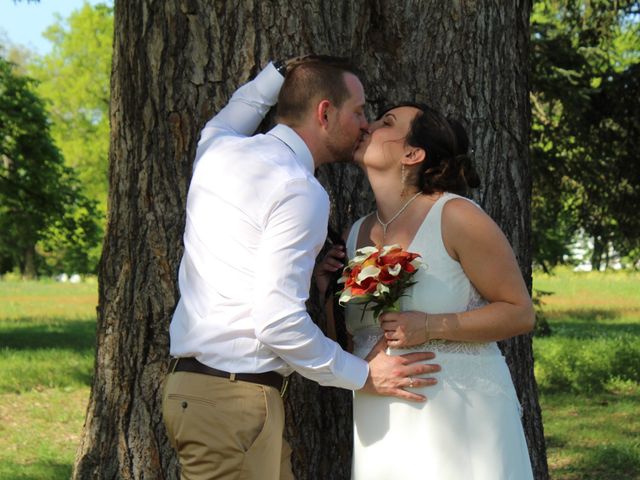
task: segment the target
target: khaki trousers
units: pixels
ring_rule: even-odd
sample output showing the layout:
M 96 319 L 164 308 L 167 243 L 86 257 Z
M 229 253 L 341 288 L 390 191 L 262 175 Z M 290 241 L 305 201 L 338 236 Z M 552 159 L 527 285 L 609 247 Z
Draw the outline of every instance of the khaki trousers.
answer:
M 167 376 L 164 386 L 162 408 L 163 417 L 171 443 L 178 454 L 181 466 L 181 480 L 223 479 L 228 480 L 293 480 L 290 459 L 291 451 L 287 442 L 283 439 L 284 421 L 284 406 L 279 392 L 273 387 L 188 372 L 174 372 Z

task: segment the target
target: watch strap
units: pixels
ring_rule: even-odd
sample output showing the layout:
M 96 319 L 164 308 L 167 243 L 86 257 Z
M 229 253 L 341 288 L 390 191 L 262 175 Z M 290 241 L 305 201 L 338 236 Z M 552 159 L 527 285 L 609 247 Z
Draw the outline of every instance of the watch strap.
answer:
M 287 67 L 286 62 L 285 60 L 278 60 L 273 62 L 273 65 L 278 72 L 284 77 L 286 76 Z

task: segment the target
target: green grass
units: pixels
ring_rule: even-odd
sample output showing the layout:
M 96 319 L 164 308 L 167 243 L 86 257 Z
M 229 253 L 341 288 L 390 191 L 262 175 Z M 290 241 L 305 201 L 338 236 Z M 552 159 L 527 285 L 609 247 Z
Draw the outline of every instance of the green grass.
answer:
M 0 361 L 3 367 L 0 377 L 0 480 L 35 479 L 49 480 L 69 478 L 83 423 L 93 366 L 95 330 L 95 309 L 97 302 L 97 285 L 95 281 L 81 284 L 62 284 L 49 281 L 0 281 Z
M 86 386 L 82 388 L 46 388 L 18 394 L 6 393 L 0 394 L 0 479 L 6 480 L 23 479 L 35 480 L 66 479 L 70 478 L 75 451 L 78 446 L 90 387 Z
M 534 288 L 555 293 L 544 298 L 544 311 L 553 332 L 551 336 L 533 339 L 551 476 L 558 480 L 599 480 L 640 479 L 640 274 L 571 273 L 567 270 L 559 270 L 555 276 L 535 274 Z M 43 281 L 38 282 L 0 281 L 0 360 L 4 366 L 0 378 L 0 480 L 29 479 L 55 480 L 69 478 L 83 423 L 93 365 L 97 287 L 95 283 L 74 285 Z
M 550 470 L 553 479 L 572 480 L 593 479 L 603 480 L 640 479 L 640 421 L 637 416 L 640 409 L 640 273 L 575 273 L 561 269 L 552 276 L 538 274 L 534 276 L 534 289 L 555 292 L 550 296 L 544 297 L 544 311 L 552 330 L 552 336 L 534 339 L 536 374 L 541 394 L 540 401 L 542 409 Z

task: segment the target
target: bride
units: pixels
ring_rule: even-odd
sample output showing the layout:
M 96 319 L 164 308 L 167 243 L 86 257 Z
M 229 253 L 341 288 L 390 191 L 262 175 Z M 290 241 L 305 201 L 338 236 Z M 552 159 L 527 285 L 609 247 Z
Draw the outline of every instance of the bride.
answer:
M 383 335 L 386 339 L 389 353 L 397 355 L 414 351 L 433 351 L 441 368 L 436 385 L 406 390 L 428 397 L 426 404 L 354 392 L 354 448 L 352 478 L 359 480 L 420 479 L 489 480 L 533 478 L 520 416 L 520 408 L 507 365 L 495 342 L 532 330 L 535 312 L 511 247 L 498 226 L 475 203 L 461 196 L 480 184 L 468 156 L 468 138 L 462 126 L 426 105 L 404 104 L 390 109 L 374 122 L 354 153 L 354 160 L 364 169 L 375 195 L 377 211 L 355 222 L 348 234 L 345 253 L 341 247 L 333 247 L 317 270 L 317 280 L 321 295 L 328 285 L 327 278 L 343 266 L 344 259 L 353 257 L 356 250 L 365 246 L 398 244 L 406 250 L 420 254 L 425 265 L 414 277 L 415 283 L 401 300 L 399 313 L 385 313 L 377 320 L 359 305 L 346 305 L 345 318 L 355 354 L 364 358 Z

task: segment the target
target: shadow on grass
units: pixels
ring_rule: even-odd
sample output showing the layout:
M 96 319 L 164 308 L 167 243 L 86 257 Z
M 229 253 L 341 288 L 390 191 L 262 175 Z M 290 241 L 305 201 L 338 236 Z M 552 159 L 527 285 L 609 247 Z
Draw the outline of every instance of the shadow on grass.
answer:
M 607 407 L 611 405 L 615 405 L 619 406 L 623 404 L 640 405 L 640 392 L 617 391 L 600 393 L 596 395 L 581 396 L 571 392 L 563 391 L 556 391 L 554 392 L 546 392 L 544 395 L 544 402 L 547 408 L 555 409 L 572 406 L 573 409 L 578 408 L 584 408 Z
M 73 320 L 55 319 L 45 323 L 36 322 L 28 316 L 18 321 L 10 328 L 4 328 L 0 330 L 0 348 L 6 348 L 16 350 L 34 350 L 50 348 L 55 348 L 84 351 L 95 346 L 96 324 L 95 319 L 81 320 Z
M 66 480 L 71 477 L 72 469 L 72 465 L 68 464 L 63 464 L 54 462 L 42 461 L 31 463 L 27 465 L 15 463 L 4 459 L 0 468 L 0 480 Z
M 54 370 L 51 369 L 41 363 L 35 363 L 31 362 L 28 367 L 25 367 L 13 374 L 11 372 L 0 379 L 0 394 L 21 394 L 36 391 L 43 391 L 47 389 L 66 388 L 76 388 L 80 386 L 90 387 L 93 382 L 93 370 L 91 364 L 83 365 L 63 365 Z M 0 480 L 4 479 L 0 469 Z
M 581 478 L 585 479 L 602 480 L 635 479 L 640 478 L 640 457 L 638 449 L 632 447 L 613 445 L 601 445 L 586 449 L 580 460 L 573 465 L 573 469 L 582 472 Z
M 549 448 L 562 448 L 566 446 L 567 444 L 567 440 L 561 437 L 554 435 L 546 434 L 545 437 L 546 447 Z
M 620 317 L 620 312 L 614 309 L 603 309 L 590 308 L 586 309 L 575 309 L 556 311 L 544 312 L 551 319 L 557 319 L 570 317 L 571 318 L 580 321 L 588 322 L 613 320 Z
M 571 313 L 567 313 L 560 316 L 548 317 L 551 322 L 551 336 L 556 335 L 575 338 L 601 338 L 627 336 L 635 336 L 640 337 L 640 322 L 608 323 L 600 321 L 602 319 L 586 315 L 581 316 Z

